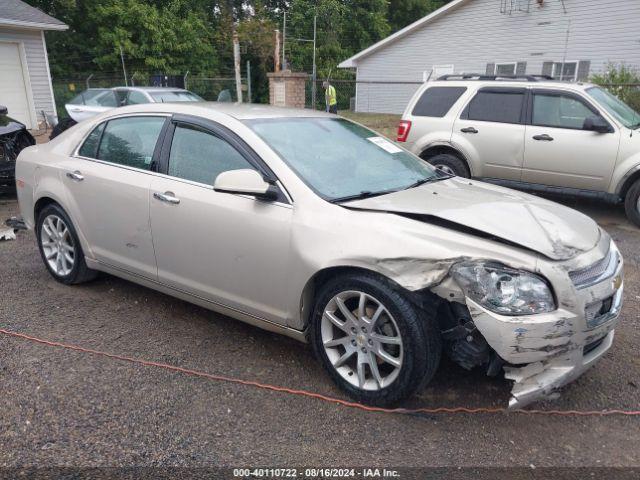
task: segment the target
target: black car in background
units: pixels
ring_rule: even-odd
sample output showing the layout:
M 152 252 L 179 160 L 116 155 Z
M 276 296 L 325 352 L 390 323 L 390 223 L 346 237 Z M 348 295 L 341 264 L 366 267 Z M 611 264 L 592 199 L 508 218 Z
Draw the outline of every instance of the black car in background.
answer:
M 17 157 L 21 150 L 36 143 L 34 137 L 30 134 L 25 125 L 15 120 L 8 116 L 8 112 L 6 107 L 0 105 L 0 193 L 13 192 L 15 189 L 15 164 Z

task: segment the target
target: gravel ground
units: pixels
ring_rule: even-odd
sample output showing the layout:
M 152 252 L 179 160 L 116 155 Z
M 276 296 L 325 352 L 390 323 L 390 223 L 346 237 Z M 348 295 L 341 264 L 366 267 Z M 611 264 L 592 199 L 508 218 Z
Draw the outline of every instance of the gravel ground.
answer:
M 502 414 L 415 416 L 369 413 L 311 399 L 218 382 L 88 354 L 60 349 L 0 335 L 0 384 L 3 400 L 0 415 L 0 467 L 31 466 L 254 466 L 258 465 L 371 466 L 587 466 L 640 466 L 640 417 L 534 417 Z M 19 232 L 16 241 L 0 242 L 0 327 L 43 338 L 217 374 L 309 390 L 342 398 L 306 346 L 167 296 L 105 274 L 88 285 L 67 287 L 52 281 L 41 262 L 32 232 Z M 638 353 L 640 317 L 640 232 L 626 221 L 621 211 L 602 204 L 565 202 L 593 216 L 616 240 L 626 259 L 625 303 L 614 346 L 598 365 L 565 389 L 559 400 L 536 405 L 540 408 L 593 410 L 618 408 L 639 410 L 640 360 Z M 405 406 L 505 406 L 510 388 L 504 379 L 489 379 L 479 372 L 467 372 L 445 361 L 431 386 Z M 19 213 L 16 201 L 0 198 L 0 220 Z

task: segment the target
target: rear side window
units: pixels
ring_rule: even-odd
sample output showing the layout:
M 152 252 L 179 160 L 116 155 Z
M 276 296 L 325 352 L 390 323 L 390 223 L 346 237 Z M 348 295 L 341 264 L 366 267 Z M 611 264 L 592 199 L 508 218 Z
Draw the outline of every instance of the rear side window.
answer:
M 150 171 L 155 147 L 165 121 L 165 117 L 129 117 L 111 120 L 107 123 L 99 145 L 97 158 L 111 163 L 133 167 Z
M 106 123 L 102 123 L 95 128 L 88 136 L 79 151 L 79 155 L 90 158 L 97 158 L 97 150 L 102 133 L 105 127 Z
M 424 91 L 424 92 L 414 107 L 412 113 L 413 116 L 439 117 L 444 117 L 450 109 L 466 90 L 466 87 L 431 87 Z
M 226 141 L 199 128 L 184 124 L 176 125 L 170 152 L 168 174 L 172 176 L 209 185 L 213 185 L 218 175 L 226 171 L 241 169 L 254 169 L 252 165 L 234 148 Z
M 524 91 L 499 91 L 494 90 L 490 91 L 479 91 L 468 105 L 463 114 L 464 119 L 493 122 L 518 124 L 522 121 L 521 117 L 523 109 Z

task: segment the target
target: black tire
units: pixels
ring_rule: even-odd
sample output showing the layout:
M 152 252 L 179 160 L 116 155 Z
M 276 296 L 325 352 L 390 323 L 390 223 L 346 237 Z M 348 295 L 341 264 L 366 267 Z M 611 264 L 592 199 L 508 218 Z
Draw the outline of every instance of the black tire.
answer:
M 36 222 L 36 237 L 41 257 L 45 266 L 54 279 L 59 282 L 68 285 L 84 283 L 94 279 L 99 272 L 88 268 L 85 261 L 84 254 L 74 227 L 66 212 L 57 204 L 53 203 L 44 207 L 39 213 Z M 42 241 L 42 237 L 41 232 L 46 218 L 54 214 L 63 221 L 69 232 L 73 246 L 73 266 L 67 274 L 62 275 L 53 270 L 46 257 Z
M 68 129 L 77 124 L 77 122 L 70 117 L 66 117 L 62 119 L 53 128 L 50 136 L 50 140 L 56 137 L 63 132 Z
M 436 302 L 430 307 L 420 308 L 410 301 L 400 287 L 381 276 L 362 272 L 344 275 L 331 280 L 322 287 L 317 295 L 309 332 L 309 339 L 315 354 L 336 384 L 353 399 L 364 404 L 383 406 L 393 405 L 407 398 L 423 387 L 431 380 L 437 369 L 441 358 L 441 337 L 436 322 Z M 325 309 L 336 294 L 350 291 L 357 291 L 366 293 L 382 303 L 395 320 L 398 332 L 402 340 L 402 362 L 396 377 L 390 384 L 376 390 L 365 390 L 347 381 L 335 368 L 327 355 L 322 341 L 321 322 Z M 372 358 L 376 358 L 372 352 Z
M 638 179 L 631 187 L 627 193 L 625 200 L 625 211 L 627 216 L 631 222 L 640 228 L 640 179 Z
M 470 173 L 465 161 L 453 154 L 449 153 L 441 153 L 428 158 L 427 159 L 428 162 L 435 167 L 443 170 L 448 173 L 452 173 L 457 176 L 465 178 L 470 178 Z

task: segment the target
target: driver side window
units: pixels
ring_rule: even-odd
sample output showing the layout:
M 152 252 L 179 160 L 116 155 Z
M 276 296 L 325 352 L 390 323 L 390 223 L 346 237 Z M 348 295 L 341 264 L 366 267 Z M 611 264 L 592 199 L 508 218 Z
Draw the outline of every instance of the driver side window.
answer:
M 169 159 L 168 175 L 208 185 L 213 185 L 218 175 L 223 172 L 233 170 L 254 168 L 237 150 L 224 140 L 195 126 L 184 124 L 177 124 L 172 141 Z
M 533 102 L 532 125 L 582 130 L 585 119 L 597 115 L 597 113 L 593 111 L 584 103 L 576 98 L 566 95 L 558 95 L 534 94 Z

